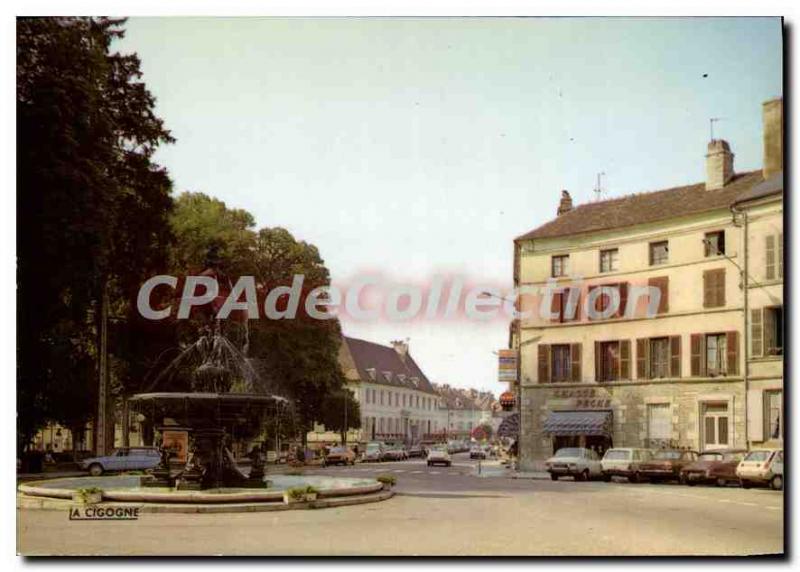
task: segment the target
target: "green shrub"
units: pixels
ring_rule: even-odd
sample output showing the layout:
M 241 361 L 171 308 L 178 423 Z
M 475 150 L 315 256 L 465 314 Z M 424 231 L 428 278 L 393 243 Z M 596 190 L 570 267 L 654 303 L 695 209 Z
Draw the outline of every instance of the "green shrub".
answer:
M 307 487 L 294 487 L 287 489 L 287 493 L 290 499 L 297 500 L 303 500 L 307 491 Z
M 315 487 L 311 485 L 308 485 L 305 489 L 306 493 L 311 494 L 318 494 L 319 492 L 319 490 Z
M 395 476 L 393 475 L 389 475 L 385 474 L 383 475 L 379 475 L 376 480 L 384 484 L 389 484 L 387 485 L 393 486 L 396 484 L 397 480 Z

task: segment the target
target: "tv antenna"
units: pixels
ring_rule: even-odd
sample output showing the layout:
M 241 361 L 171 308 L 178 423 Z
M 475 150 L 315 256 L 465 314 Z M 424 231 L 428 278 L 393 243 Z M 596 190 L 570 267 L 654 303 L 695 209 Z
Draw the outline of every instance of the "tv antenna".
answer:
M 710 138 L 713 142 L 714 138 L 714 124 L 719 121 L 723 119 L 722 117 L 713 117 L 709 119 L 710 133 Z
M 607 174 L 604 172 L 599 172 L 597 175 L 597 179 L 596 186 L 593 191 L 595 194 L 595 200 L 599 202 L 602 198 L 602 194 L 603 192 L 601 178 Z

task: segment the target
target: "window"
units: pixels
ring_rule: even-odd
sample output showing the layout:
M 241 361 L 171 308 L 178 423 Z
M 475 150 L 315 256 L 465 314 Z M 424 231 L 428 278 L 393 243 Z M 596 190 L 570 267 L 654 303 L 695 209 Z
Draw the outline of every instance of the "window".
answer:
M 598 376 L 598 381 L 613 381 L 619 379 L 620 343 L 616 342 L 599 342 L 600 352 Z
M 661 241 L 659 242 L 650 243 L 649 248 L 649 257 L 650 265 L 657 265 L 666 264 L 668 261 L 668 254 L 669 252 L 668 241 Z
M 589 306 L 588 309 L 588 315 L 589 319 L 608 319 L 624 317 L 627 309 L 628 295 L 628 286 L 627 282 L 622 282 L 589 286 L 587 296 Z M 606 311 L 613 306 L 612 302 L 612 298 L 615 294 L 619 304 L 616 310 L 613 314 L 606 316 Z
M 658 306 L 655 310 L 658 315 L 669 311 L 669 279 L 666 275 L 662 277 L 652 277 L 648 279 L 648 287 L 658 291 L 659 295 L 659 299 Z M 648 305 L 648 312 L 650 309 Z
M 566 344 L 560 345 L 551 345 L 552 349 L 551 353 L 552 359 L 552 381 L 557 382 L 567 381 L 571 380 L 571 374 L 570 367 L 571 363 L 570 350 L 570 346 Z
M 727 403 L 705 403 L 703 406 L 703 440 L 704 448 L 717 448 L 729 445 L 729 426 L 728 407 Z
M 561 323 L 580 319 L 580 288 L 574 287 L 572 288 L 566 288 L 553 292 L 551 302 L 551 317 L 551 321 Z
M 552 271 L 551 273 L 552 277 L 561 277 L 569 275 L 569 255 L 561 255 L 559 256 L 552 256 Z
M 783 440 L 783 431 L 782 414 L 783 410 L 782 395 L 782 391 L 767 391 L 764 395 L 765 413 L 764 417 L 765 423 L 765 434 L 767 440 Z
M 382 389 L 380 392 L 380 404 L 383 405 L 384 405 L 384 392 Z
M 783 306 L 777 306 L 775 307 L 768 307 L 763 309 L 763 317 L 764 351 L 765 355 L 782 355 L 783 351 Z
M 665 337 L 663 338 L 654 338 L 650 339 L 650 378 L 665 378 L 670 377 L 670 339 Z
M 709 376 L 724 375 L 727 373 L 727 361 L 726 357 L 727 351 L 726 334 L 712 334 L 706 336 L 706 371 Z
M 407 398 L 406 394 L 403 394 L 402 399 L 402 407 L 404 407 L 404 409 L 407 405 Z
M 705 233 L 704 246 L 704 253 L 705 257 L 716 256 L 725 254 L 725 231 L 716 231 L 716 232 Z
M 765 272 L 767 280 L 772 280 L 776 278 L 783 278 L 783 232 L 776 235 L 769 235 L 765 237 L 766 243 L 766 267 Z
M 618 249 L 614 249 L 600 250 L 600 273 L 613 272 L 618 270 L 618 264 L 619 254 Z
M 367 368 L 366 371 L 368 374 L 371 380 L 375 380 L 376 378 L 376 370 L 373 368 Z
M 647 404 L 647 429 L 648 447 L 655 447 L 668 445 L 672 437 L 672 418 L 671 407 L 669 403 Z
M 721 307 L 725 306 L 725 269 L 719 269 L 707 270 L 703 272 L 703 307 L 708 308 Z

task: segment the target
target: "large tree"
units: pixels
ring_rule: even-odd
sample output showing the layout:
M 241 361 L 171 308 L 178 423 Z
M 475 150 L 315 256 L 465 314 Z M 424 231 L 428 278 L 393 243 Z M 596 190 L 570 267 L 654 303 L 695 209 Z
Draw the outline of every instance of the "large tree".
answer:
M 173 140 L 154 111 L 155 100 L 142 81 L 138 56 L 111 52 L 112 42 L 123 35 L 124 20 L 97 18 L 20 18 L 17 23 L 18 371 L 18 441 L 22 449 L 46 421 L 58 421 L 79 427 L 92 417 L 95 405 L 93 380 L 97 378 L 100 304 L 105 291 L 113 314 L 124 315 L 137 288 L 145 277 L 163 268 L 171 231 L 166 219 L 172 204 L 168 174 L 151 160 L 156 147 Z

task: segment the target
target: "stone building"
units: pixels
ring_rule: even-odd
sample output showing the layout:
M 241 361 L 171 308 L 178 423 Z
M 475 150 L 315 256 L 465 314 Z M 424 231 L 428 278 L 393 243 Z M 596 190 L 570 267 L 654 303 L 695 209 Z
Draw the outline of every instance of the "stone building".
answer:
M 781 201 L 758 193 L 771 178 L 767 165 L 783 166 L 779 146 L 764 144 L 764 170 L 740 173 L 734 171 L 734 155 L 727 141 L 711 140 L 706 152 L 706 180 L 700 183 L 573 206 L 569 193 L 563 191 L 555 219 L 515 239 L 514 283 L 518 289 L 535 288 L 544 293 L 522 309 L 532 313 L 515 322 L 512 343 L 519 352 L 520 469 L 533 470 L 556 449 L 565 446 L 589 446 L 602 451 L 611 446 L 677 447 L 698 450 L 746 446 L 764 439 L 754 428 L 756 390 L 774 429 L 777 405 L 776 389 L 782 386 L 782 363 L 766 336 L 780 336 L 773 328 L 783 320 L 764 308 L 782 306 L 782 279 L 778 275 L 782 253 Z M 764 140 L 774 141 L 783 117 L 765 103 Z M 744 271 L 748 263 L 771 271 L 766 294 L 763 281 L 756 286 Z M 747 305 L 762 312 L 753 312 L 758 343 L 744 325 Z M 758 355 L 746 355 L 748 346 L 761 348 Z M 751 213 L 749 226 L 736 209 Z M 764 334 L 767 319 L 773 332 Z
M 484 392 L 473 389 L 467 389 L 454 387 L 447 384 L 438 384 L 433 386 L 439 397 L 438 403 L 439 423 L 439 438 L 449 438 L 468 439 L 475 428 L 481 425 L 487 425 L 491 426 L 496 399 L 491 392 Z

